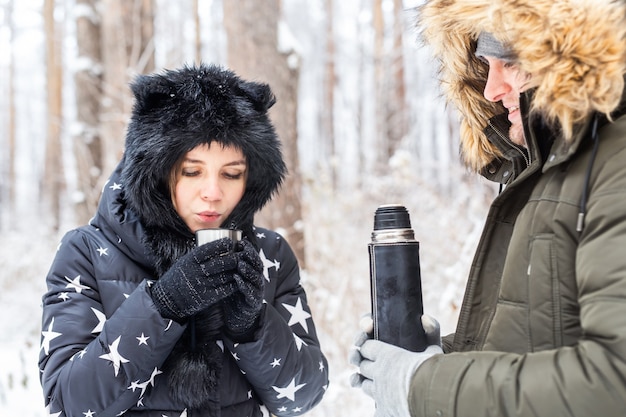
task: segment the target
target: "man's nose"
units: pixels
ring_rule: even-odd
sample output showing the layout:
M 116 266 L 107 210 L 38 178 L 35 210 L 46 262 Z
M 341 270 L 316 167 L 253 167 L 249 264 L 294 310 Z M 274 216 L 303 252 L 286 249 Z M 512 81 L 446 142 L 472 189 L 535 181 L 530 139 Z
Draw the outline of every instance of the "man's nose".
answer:
M 497 65 L 495 66 L 490 66 L 489 68 L 487 80 L 484 90 L 483 94 L 486 99 L 492 102 L 496 102 L 501 100 L 503 96 L 511 89 L 505 81 L 504 75 L 501 67 Z

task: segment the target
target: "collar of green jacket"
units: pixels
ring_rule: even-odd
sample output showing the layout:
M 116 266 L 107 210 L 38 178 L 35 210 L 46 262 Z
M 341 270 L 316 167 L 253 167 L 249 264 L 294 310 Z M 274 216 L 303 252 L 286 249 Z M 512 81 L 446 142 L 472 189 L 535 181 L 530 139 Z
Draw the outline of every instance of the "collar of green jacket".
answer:
M 574 152 L 587 133 L 594 114 L 606 115 L 606 121 L 619 107 L 623 91 L 626 64 L 626 2 L 606 0 L 584 1 L 558 0 L 537 0 L 526 2 L 507 0 L 428 0 L 419 8 L 417 24 L 423 39 L 430 47 L 439 62 L 440 79 L 444 94 L 450 103 L 456 107 L 460 116 L 461 149 L 464 161 L 473 170 L 481 172 L 495 160 L 506 158 L 498 144 L 487 137 L 485 129 L 493 117 L 506 111 L 502 104 L 489 102 L 483 95 L 489 67 L 474 55 L 478 35 L 484 31 L 493 34 L 498 40 L 512 48 L 521 70 L 531 75 L 530 85 L 534 91 L 528 114 L 530 120 L 541 120 L 560 135 L 555 146 L 561 146 L 559 156 L 564 159 L 550 161 L 557 164 Z
M 485 136 L 491 145 L 496 149 L 500 156 L 495 157 L 485 166 L 480 171 L 481 175 L 490 180 L 503 184 L 509 184 L 529 167 L 533 167 L 533 171 L 538 170 L 547 158 L 547 154 L 554 141 L 555 134 L 545 122 L 539 117 L 529 118 L 529 111 L 535 90 L 531 89 L 523 93 L 520 97 L 520 110 L 527 140 L 527 147 L 515 144 L 509 138 L 508 133 L 510 126 L 506 112 L 491 118 L 484 130 Z
M 503 184 L 508 184 L 524 170 L 532 165 L 544 171 L 569 160 L 577 151 L 581 147 L 583 142 L 592 140 L 593 118 L 597 117 L 597 129 L 621 117 L 626 115 L 626 88 L 618 108 L 608 116 L 597 113 L 592 114 L 583 122 L 577 124 L 574 129 L 574 134 L 570 140 L 566 141 L 552 128 L 539 118 L 534 118 L 531 122 L 527 117 L 533 96 L 534 89 L 524 93 L 520 98 L 520 108 L 523 115 L 525 133 L 527 137 L 528 149 L 510 142 L 507 134 L 510 124 L 505 113 L 495 116 L 489 120 L 484 132 L 485 136 L 492 146 L 498 150 L 500 156 L 494 158 L 480 170 L 480 174 L 489 180 Z

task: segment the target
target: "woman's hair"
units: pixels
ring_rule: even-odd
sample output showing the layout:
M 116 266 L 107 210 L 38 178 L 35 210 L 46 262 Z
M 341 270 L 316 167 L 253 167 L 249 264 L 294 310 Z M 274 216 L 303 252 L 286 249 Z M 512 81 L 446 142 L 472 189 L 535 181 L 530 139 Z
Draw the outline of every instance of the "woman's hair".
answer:
M 169 192 L 172 202 L 176 201 L 175 200 L 175 193 L 176 185 L 181 175 L 181 169 L 185 156 L 183 156 L 176 161 L 172 167 L 169 174 L 168 183 L 168 188 Z

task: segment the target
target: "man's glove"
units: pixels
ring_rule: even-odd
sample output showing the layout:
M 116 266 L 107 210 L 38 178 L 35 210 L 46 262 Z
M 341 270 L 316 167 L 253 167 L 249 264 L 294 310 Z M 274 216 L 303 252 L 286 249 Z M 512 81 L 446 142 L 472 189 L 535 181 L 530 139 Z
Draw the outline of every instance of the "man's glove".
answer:
M 160 277 L 152 287 L 151 292 L 154 303 L 162 316 L 180 322 L 231 295 L 237 288 L 233 275 L 236 271 L 238 258 L 231 250 L 233 243 L 230 238 L 223 238 L 197 247 L 177 260 L 167 272 Z
M 429 345 L 424 352 L 413 352 L 371 338 L 371 326 L 369 332 L 363 331 L 358 334 L 355 340 L 355 349 L 351 351 L 349 359 L 350 363 L 359 367 L 359 372 L 351 376 L 351 386 L 359 388 L 376 401 L 376 417 L 410 417 L 408 395 L 411 379 L 421 364 L 435 354 L 443 353 L 439 335 L 439 323 L 430 316 L 422 316 L 422 323 L 427 335 Z M 361 327 L 367 330 L 369 326 L 367 320 L 361 320 Z
M 248 240 L 243 240 L 237 243 L 238 257 L 237 270 L 234 276 L 237 288 L 234 294 L 224 301 L 224 317 L 226 334 L 235 342 L 245 342 L 253 339 L 254 333 L 260 325 L 260 316 L 263 305 L 264 287 L 263 264 L 254 246 Z
M 426 337 L 427 346 L 434 345 L 442 346 L 442 343 L 440 333 L 440 324 L 434 317 L 424 314 L 420 318 L 422 325 L 422 327 L 425 333 Z M 362 316 L 359 322 L 359 326 L 361 331 L 357 336 L 356 341 L 363 339 L 363 342 L 367 337 L 371 338 L 373 333 L 373 320 L 371 314 L 367 314 Z M 363 343 L 362 341 L 359 346 Z

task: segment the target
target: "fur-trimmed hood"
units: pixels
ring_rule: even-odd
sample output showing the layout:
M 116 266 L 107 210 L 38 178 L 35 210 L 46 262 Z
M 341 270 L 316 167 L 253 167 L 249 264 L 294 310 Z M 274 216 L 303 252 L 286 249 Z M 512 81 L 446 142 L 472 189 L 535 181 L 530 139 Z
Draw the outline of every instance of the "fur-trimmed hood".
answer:
M 248 164 L 248 176 L 245 194 L 223 227 L 251 228 L 254 214 L 268 202 L 281 184 L 286 173 L 286 167 L 282 157 L 281 146 L 267 112 L 275 102 L 275 97 L 267 84 L 245 81 L 229 70 L 217 66 L 202 64 L 156 74 L 138 76 L 131 85 L 135 98 L 135 102 L 127 133 L 121 178 L 129 207 L 136 212 L 148 231 L 158 229 L 161 233 L 192 235 L 173 207 L 168 184 L 170 172 L 177 161 L 196 146 L 215 141 L 225 145 L 232 145 L 242 150 Z
M 501 42 L 511 48 L 522 70 L 532 75 L 530 86 L 534 91 L 530 111 L 532 116 L 539 116 L 560 132 L 566 142 L 572 139 L 575 124 L 585 121 L 595 111 L 609 116 L 619 106 L 624 88 L 624 75 L 626 71 L 626 0 L 428 0 L 420 8 L 417 24 L 424 41 L 430 46 L 439 62 L 440 80 L 447 100 L 455 106 L 461 116 L 461 150 L 465 163 L 472 169 L 478 171 L 501 154 L 489 141 L 483 132 L 490 118 L 506 111 L 500 103 L 491 103 L 482 96 L 489 68 L 474 55 L 478 36 L 482 31 L 491 33 Z

